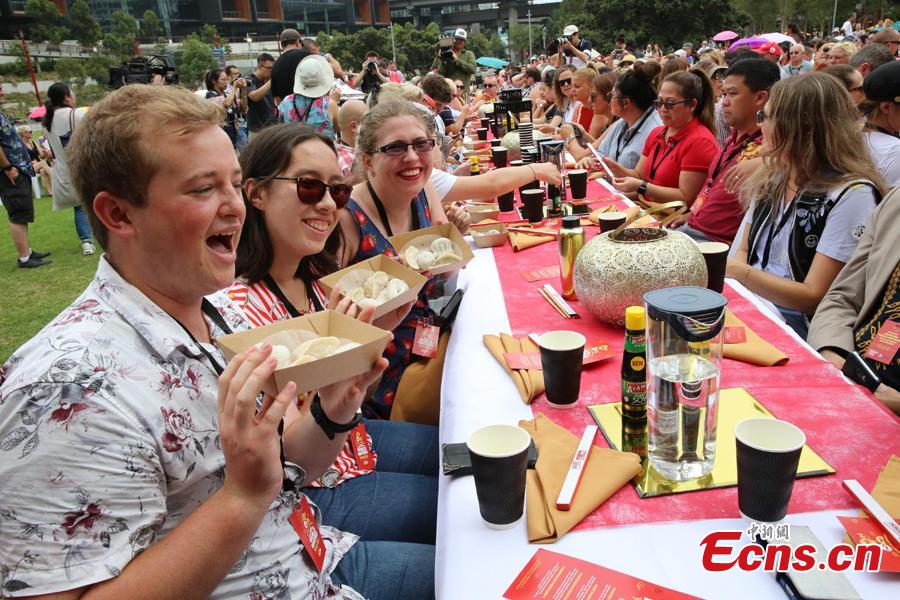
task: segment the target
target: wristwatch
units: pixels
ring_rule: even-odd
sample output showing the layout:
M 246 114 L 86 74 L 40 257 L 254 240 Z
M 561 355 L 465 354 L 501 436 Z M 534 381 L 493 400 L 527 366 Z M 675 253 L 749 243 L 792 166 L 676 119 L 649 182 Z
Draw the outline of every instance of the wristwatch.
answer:
M 345 433 L 354 429 L 361 421 L 361 416 L 358 412 L 350 422 L 343 424 L 337 423 L 328 418 L 321 405 L 321 400 L 319 395 L 315 394 L 310 405 L 310 412 L 313 416 L 314 420 L 330 440 L 334 439 L 336 433 Z
M 647 191 L 648 186 L 648 182 L 646 181 L 642 181 L 637 190 L 639 195 L 645 195 Z

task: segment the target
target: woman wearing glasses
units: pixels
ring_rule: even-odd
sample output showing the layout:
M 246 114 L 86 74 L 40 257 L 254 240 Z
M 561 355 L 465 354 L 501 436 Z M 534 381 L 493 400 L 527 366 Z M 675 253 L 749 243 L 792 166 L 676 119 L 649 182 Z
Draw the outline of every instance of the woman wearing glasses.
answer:
M 364 179 L 353 188 L 352 198 L 341 216 L 341 230 L 344 240 L 340 256 L 340 263 L 345 266 L 383 254 L 394 257 L 398 254 L 387 237 L 449 221 L 437 196 L 428 196 L 425 189 L 433 167 L 435 139 L 434 120 L 429 114 L 410 102 L 396 100 L 377 104 L 362 118 L 357 141 L 356 167 Z M 364 415 L 373 418 L 389 418 L 401 376 L 411 360 L 411 350 L 417 323 L 422 319 L 433 317 L 427 301 L 439 292 L 440 279 L 432 279 L 423 289 L 406 319 L 393 329 L 394 337 L 385 354 L 390 364 L 373 397 L 364 404 Z
M 765 109 L 758 114 L 763 136 L 763 165 L 743 186 L 741 197 L 750 206 L 735 240 L 739 247 L 727 266 L 727 275 L 776 306 L 788 324 L 802 337 L 806 337 L 810 317 L 853 252 L 884 189 L 883 181 L 871 161 L 857 123 L 857 109 L 839 81 L 828 75 L 813 73 L 804 77 L 783 80 L 773 86 Z
M 240 278 L 226 291 L 255 327 L 330 308 L 369 322 L 373 308 L 360 311 L 348 299 L 326 298 L 316 280 L 338 269 L 337 254 L 340 244 L 339 214 L 349 201 L 351 190 L 343 181 L 334 145 L 327 137 L 304 125 L 274 125 L 255 136 L 240 157 L 247 214 L 237 252 L 236 272 Z M 359 432 L 375 453 L 374 465 L 356 455 L 351 435 L 332 466 L 304 492 L 323 510 L 323 523 L 357 534 L 370 541 L 392 541 L 434 544 L 436 501 L 437 432 L 434 427 L 384 421 L 364 421 Z M 289 409 L 287 420 L 309 418 L 307 394 L 298 398 L 298 405 Z M 410 308 L 406 306 L 382 318 L 376 325 L 388 329 L 395 327 Z M 370 515 L 380 506 L 392 506 L 392 510 L 373 520 Z
M 621 74 L 615 82 L 609 103 L 611 114 L 618 118 L 599 143 L 594 144 L 600 154 L 628 169 L 632 169 L 637 165 L 646 141 L 651 132 L 663 123 L 654 106 L 657 94 L 652 81 L 658 72 L 646 63 L 636 63 L 633 68 Z M 587 149 L 573 148 L 574 144 L 568 144 L 569 149 L 579 161 L 578 168 L 601 169 L 592 153 Z M 561 127 L 560 134 L 564 133 Z
M 715 136 L 713 87 L 709 79 L 700 69 L 672 73 L 665 78 L 654 105 L 658 109 L 662 124 L 651 132 L 643 148 L 642 155 L 634 169 L 629 169 L 612 160 L 605 161 L 615 175 L 613 185 L 621 192 L 634 194 L 647 205 L 675 201 L 692 203 L 706 179 L 708 168 L 718 151 Z

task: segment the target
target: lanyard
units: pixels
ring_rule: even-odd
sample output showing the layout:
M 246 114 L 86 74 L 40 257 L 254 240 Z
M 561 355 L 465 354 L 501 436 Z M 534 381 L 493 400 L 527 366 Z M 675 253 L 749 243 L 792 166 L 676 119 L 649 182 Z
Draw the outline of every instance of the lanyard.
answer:
M 651 159 L 651 168 L 650 166 L 648 181 L 653 182 L 656 173 L 658 169 L 669 155 L 673 151 L 680 140 L 681 139 L 670 141 L 666 150 L 658 162 L 656 160 L 660 147 L 658 143 L 655 147 L 653 155 Z
M 627 123 L 618 136 L 616 144 L 616 155 L 613 159 L 618 161 L 623 147 L 628 145 L 631 141 L 639 132 L 641 128 L 653 111 L 652 107 L 646 112 L 633 128 L 627 127 Z
M 718 160 L 711 176 L 707 182 L 707 187 L 711 187 L 723 168 L 727 165 L 739 154 L 745 150 L 750 143 L 759 139 L 763 133 L 758 128 L 755 132 L 747 136 L 741 144 L 728 153 L 726 159 L 725 148 L 719 154 Z
M 302 315 L 287 298 L 274 279 L 269 273 L 263 277 L 263 281 L 268 288 L 279 300 L 284 306 L 288 313 L 292 317 L 298 317 Z M 313 307 L 315 313 L 324 309 L 310 284 L 304 280 L 304 284 L 308 298 Z
M 371 183 L 367 181 L 367 187 L 377 210 L 380 218 L 389 237 L 394 235 L 386 213 L 385 207 L 375 191 Z M 414 203 L 411 199 L 410 206 L 412 222 L 412 230 L 416 230 L 421 227 L 419 217 Z
M 769 260 L 771 248 L 774 239 L 783 229 L 794 213 L 797 198 L 800 194 L 799 191 L 788 207 L 782 213 L 780 221 L 776 224 L 776 214 L 774 208 L 771 213 L 770 226 L 760 265 L 762 271 L 767 267 Z

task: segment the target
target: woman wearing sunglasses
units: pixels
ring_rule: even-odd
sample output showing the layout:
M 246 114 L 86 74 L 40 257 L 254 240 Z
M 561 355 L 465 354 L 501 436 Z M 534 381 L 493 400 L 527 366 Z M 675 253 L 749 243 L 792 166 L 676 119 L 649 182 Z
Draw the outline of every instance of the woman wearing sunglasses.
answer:
M 767 105 L 757 116 L 763 135 L 763 164 L 743 186 L 741 196 L 749 208 L 735 240 L 737 251 L 727 262 L 726 273 L 756 294 L 775 305 L 789 326 L 805 339 L 810 319 L 833 282 L 852 255 L 886 186 L 871 160 L 856 120 L 858 112 L 851 98 L 837 79 L 821 73 L 812 73 L 805 76 L 780 81 L 772 87 Z
M 715 136 L 713 87 L 707 75 L 697 68 L 690 71 L 678 71 L 665 78 L 654 105 L 657 109 L 663 124 L 651 132 L 643 148 L 642 155 L 634 169 L 629 169 L 612 160 L 605 161 L 616 176 L 613 181 L 614 187 L 624 193 L 634 194 L 646 204 L 652 204 L 679 201 L 689 204 L 695 199 L 707 177 L 708 168 L 718 151 Z
M 229 295 L 256 327 L 328 308 L 370 322 L 372 308 L 361 311 L 347 299 L 326 299 L 316 280 L 338 269 L 336 254 L 340 246 L 339 214 L 349 201 L 351 188 L 344 184 L 332 141 L 306 125 L 289 124 L 272 126 L 253 138 L 240 157 L 247 215 L 238 245 L 236 271 L 239 278 L 228 290 Z M 322 509 L 324 523 L 356 534 L 372 541 L 394 541 L 434 544 L 437 484 L 437 430 L 430 426 L 383 421 L 364 421 L 358 431 L 374 451 L 374 465 L 357 456 L 350 436 L 331 468 L 307 487 L 306 494 Z M 305 393 L 289 411 L 286 420 L 309 418 Z M 379 320 L 375 325 L 392 329 L 409 309 L 408 305 Z M 393 507 L 375 519 L 370 517 L 381 506 Z
M 434 119 L 415 104 L 401 100 L 393 100 L 376 105 L 362 119 L 357 140 L 356 168 L 364 179 L 353 188 L 352 198 L 341 216 L 341 230 L 344 240 L 340 261 L 345 266 L 382 254 L 395 257 L 397 253 L 387 237 L 449 221 L 437 196 L 425 194 L 433 166 L 435 141 Z M 423 289 L 406 319 L 393 330 L 394 338 L 384 355 L 390 363 L 373 398 L 367 400 L 363 407 L 364 414 L 372 418 L 389 418 L 403 371 L 410 362 L 414 336 L 418 322 L 435 316 L 428 306 L 428 298 L 440 293 L 440 279 L 432 279 Z

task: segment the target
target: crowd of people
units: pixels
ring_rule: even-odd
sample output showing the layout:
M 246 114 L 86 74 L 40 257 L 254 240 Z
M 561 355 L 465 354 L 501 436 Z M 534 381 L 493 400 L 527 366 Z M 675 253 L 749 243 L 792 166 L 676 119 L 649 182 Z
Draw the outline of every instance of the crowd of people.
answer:
M 531 103 L 534 129 L 564 141 L 573 166 L 589 169 L 642 206 L 681 201 L 690 210 L 669 225 L 697 240 L 732 244 L 726 274 L 772 305 L 794 331 L 838 367 L 854 352 L 863 355 L 882 326 L 900 320 L 898 232 L 900 165 L 900 32 L 892 28 L 855 39 L 852 26 L 836 41 L 765 44 L 731 51 L 687 44 L 675 54 L 633 51 L 623 37 L 605 58 L 570 24 L 545 55 L 514 68 L 479 73 L 462 28 L 438 48 L 430 73 L 407 79 L 393 64 L 371 52 L 355 74 L 291 28 L 280 34 L 281 55 L 260 54 L 247 78 L 231 67 L 211 71 L 197 94 L 177 86 L 130 85 L 111 93 L 88 111 L 78 108 L 74 92 L 62 82 L 51 87 L 44 124 L 47 147 L 25 141 L 0 112 L 0 191 L 21 268 L 50 263 L 28 245 L 28 226 L 34 219 L 31 178 L 50 172 L 55 208 L 74 208 L 75 227 L 86 255 L 94 251 L 91 235 L 103 251 L 95 277 L 81 296 L 10 358 L 0 371 L 0 542 L 5 578 L 29 595 L 99 592 L 125 597 L 420 598 L 433 596 L 441 368 L 449 332 L 442 332 L 435 357 L 424 359 L 413 351 L 418 330 L 436 317 L 432 302 L 452 292 L 453 274 L 431 275 L 415 300 L 377 319 L 336 290 L 327 295 L 319 279 L 379 254 L 399 258 L 390 237 L 444 222 L 467 232 L 471 218 L 458 201 L 491 199 L 536 180 L 560 186 L 563 175 L 550 162 L 511 166 L 472 177 L 459 149 L 467 120 L 486 114 L 503 89 L 518 88 Z M 259 392 L 277 367 L 270 344 L 254 347 L 226 361 L 214 338 L 330 309 L 393 333 L 384 355 L 365 373 L 314 391 L 292 382 L 273 397 Z M 900 361 L 870 363 L 880 379 L 874 395 L 900 415 Z

